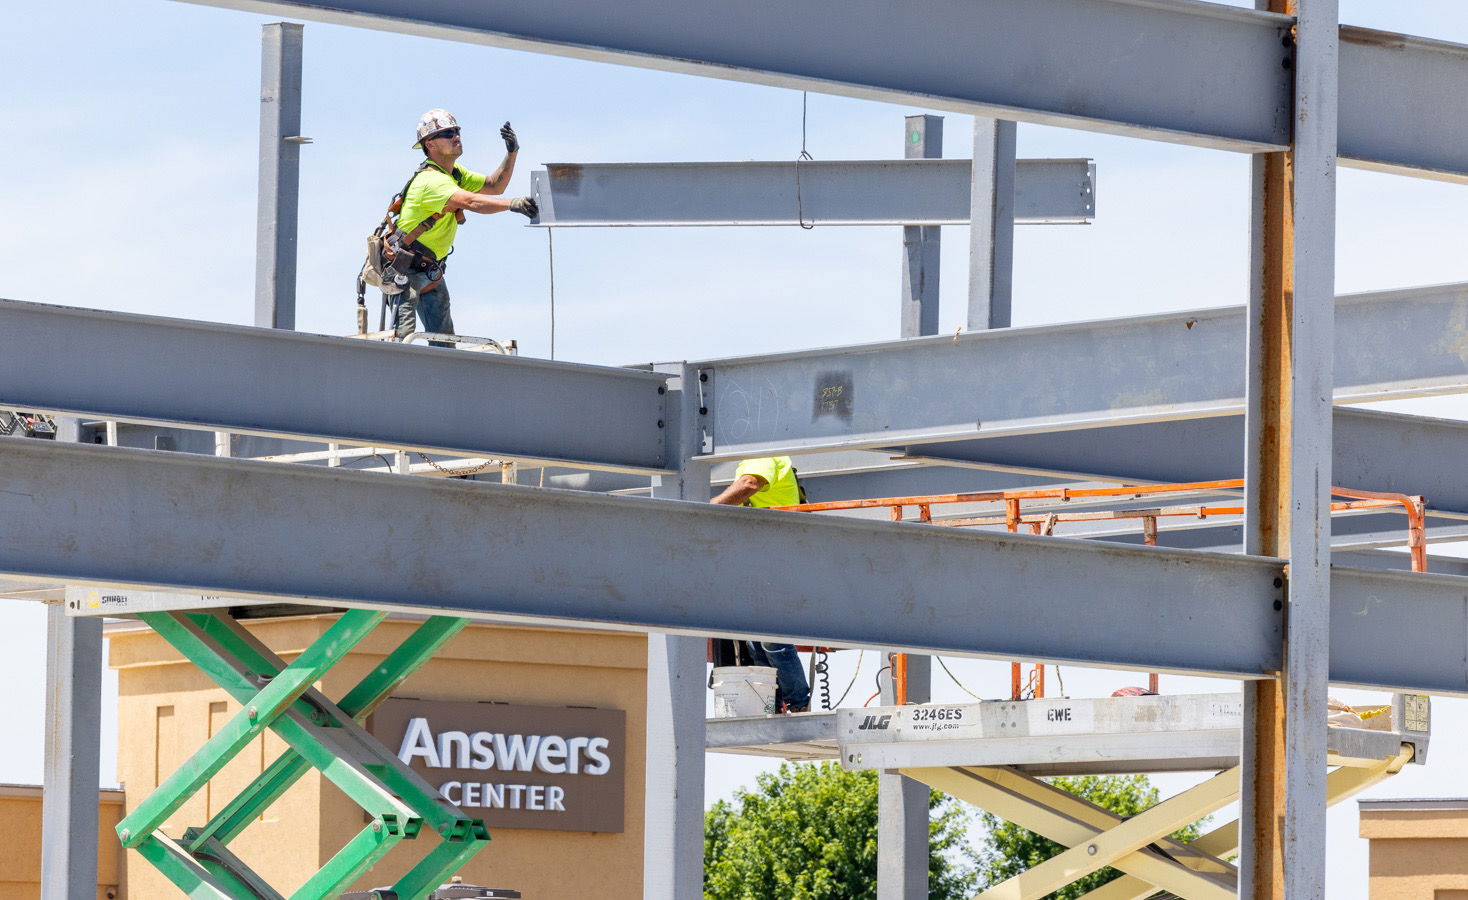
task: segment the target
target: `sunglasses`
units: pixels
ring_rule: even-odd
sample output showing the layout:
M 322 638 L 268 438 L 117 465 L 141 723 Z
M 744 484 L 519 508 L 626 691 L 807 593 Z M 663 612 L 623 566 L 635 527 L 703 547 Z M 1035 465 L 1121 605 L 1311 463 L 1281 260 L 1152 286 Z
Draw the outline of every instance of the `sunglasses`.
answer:
M 460 128 L 451 128 L 434 134 L 428 139 L 454 138 L 460 135 Z

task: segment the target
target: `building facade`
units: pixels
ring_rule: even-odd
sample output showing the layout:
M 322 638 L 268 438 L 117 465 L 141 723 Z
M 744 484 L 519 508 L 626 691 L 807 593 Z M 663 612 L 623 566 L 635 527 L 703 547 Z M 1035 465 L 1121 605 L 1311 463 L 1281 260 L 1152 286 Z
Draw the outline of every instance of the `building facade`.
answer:
M 1468 900 L 1468 798 L 1453 799 L 1358 800 L 1360 815 L 1360 835 L 1370 840 L 1369 861 L 1370 900 Z

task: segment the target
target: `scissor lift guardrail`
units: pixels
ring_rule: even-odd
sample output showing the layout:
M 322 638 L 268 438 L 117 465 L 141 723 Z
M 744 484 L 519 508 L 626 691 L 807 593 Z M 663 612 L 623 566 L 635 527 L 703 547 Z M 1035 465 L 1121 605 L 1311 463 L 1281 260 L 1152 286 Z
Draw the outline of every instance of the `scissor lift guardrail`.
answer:
M 896 771 L 1020 825 L 1071 849 L 979 895 L 990 900 L 1035 900 L 1108 865 L 1125 875 L 1085 895 L 1090 900 L 1141 900 L 1163 889 L 1186 899 L 1221 900 L 1238 896 L 1238 869 L 1225 859 L 1239 851 L 1238 822 L 1218 826 L 1187 845 L 1166 836 L 1239 799 L 1243 695 L 1210 694 L 907 705 L 744 719 L 718 719 L 708 722 L 708 748 L 713 751 L 807 759 L 836 758 L 847 768 Z M 1335 804 L 1393 775 L 1409 763 L 1424 763 L 1430 735 L 1430 707 L 1425 695 L 1397 695 L 1378 729 L 1328 726 L 1327 803 Z M 1042 776 L 1155 772 L 1216 771 L 1215 775 L 1127 820 L 1038 779 Z

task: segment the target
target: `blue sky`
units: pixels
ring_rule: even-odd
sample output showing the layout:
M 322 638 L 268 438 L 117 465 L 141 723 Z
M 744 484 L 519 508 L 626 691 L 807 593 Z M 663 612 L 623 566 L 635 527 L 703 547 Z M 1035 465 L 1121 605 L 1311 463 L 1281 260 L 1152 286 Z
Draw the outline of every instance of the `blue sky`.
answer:
M 0 297 L 241 323 L 252 320 L 260 25 L 268 18 L 161 0 L 77 0 L 7 9 L 9 44 L 0 69 L 7 91 L 0 123 L 0 159 L 9 173 L 0 239 L 42 261 L 0 268 Z M 448 107 L 465 126 L 466 164 L 488 170 L 499 161 L 498 123 L 513 120 L 525 148 L 510 193 L 528 193 L 529 172 L 547 162 L 791 159 L 802 149 L 800 92 L 307 23 L 303 131 L 316 141 L 303 149 L 298 327 L 326 334 L 353 329 L 353 281 L 364 238 L 419 158 L 410 147 L 415 119 L 427 107 Z M 557 357 L 606 364 L 705 358 L 888 339 L 897 335 L 901 237 L 895 228 L 582 229 L 556 236 Z M 1020 126 L 1020 156 L 1092 157 L 1099 165 L 1098 217 L 1091 227 L 1023 227 L 1016 235 L 1015 324 L 1034 324 L 1243 303 L 1247 282 L 1247 157 L 1062 129 Z M 1341 171 L 1337 282 L 1341 293 L 1468 280 L 1461 236 L 1468 230 L 1468 187 L 1345 170 Z M 545 234 L 511 215 L 475 219 L 462 230 L 450 277 L 460 332 L 517 339 L 526 355 L 549 354 L 549 278 Z M 818 160 L 900 157 L 903 116 L 921 108 L 811 95 L 806 146 Z M 1459 2 L 1343 0 L 1342 20 L 1468 44 L 1468 10 Z M 1468 704 L 1439 700 L 1437 764 L 1412 769 L 1375 792 L 1392 796 L 1468 795 L 1468 777 L 1448 763 L 1452 747 L 1468 739 Z M 0 715 L 35 725 L 17 732 L 35 737 L 0 747 L 0 781 L 39 781 L 41 689 L 34 683 L 0 700 Z M 1352 803 L 1331 814 L 1332 897 L 1364 897 L 1364 852 Z M 0 651 L 22 672 L 41 672 L 41 610 L 0 600 Z M 944 235 L 943 329 L 963 324 L 967 229 L 947 228 Z M 971 688 L 992 697 L 1007 684 L 999 665 L 959 661 L 954 668 Z M 761 764 L 710 758 L 712 796 L 748 781 Z M 1105 693 L 1133 676 L 1068 673 L 1071 694 Z M 968 156 L 970 119 L 947 115 L 945 156 Z M 1462 419 L 1464 403 L 1450 398 L 1404 407 Z M 1169 690 L 1231 690 L 1229 683 L 1168 679 Z M 940 699 L 964 698 L 939 672 Z M 835 676 L 838 693 L 851 669 L 843 660 Z M 425 63 L 426 78 L 402 74 Z

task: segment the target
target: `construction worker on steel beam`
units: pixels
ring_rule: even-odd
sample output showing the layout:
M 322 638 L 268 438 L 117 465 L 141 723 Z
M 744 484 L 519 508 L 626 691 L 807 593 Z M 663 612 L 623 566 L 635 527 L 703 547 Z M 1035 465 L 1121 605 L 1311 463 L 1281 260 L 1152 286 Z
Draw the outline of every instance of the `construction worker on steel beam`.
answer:
M 464 151 L 459 124 L 445 109 L 430 109 L 419 120 L 414 148 L 423 150 L 426 158 L 405 189 L 397 222 L 395 251 L 409 254 L 407 289 L 396 296 L 395 335 L 400 341 L 415 332 L 417 319 L 421 318 L 424 332 L 454 334 L 449 293 L 444 281 L 445 260 L 451 252 L 458 225 L 465 221 L 464 210 L 488 215 L 509 210 L 533 218 L 539 213 L 533 197 L 501 198 L 511 179 L 519 146 L 517 136 L 508 121 L 500 130 L 507 152 L 498 168 L 489 177 L 456 164 Z M 436 346 L 453 346 L 444 342 L 431 342 Z
M 736 469 L 734 481 L 710 502 L 715 504 L 758 507 L 762 508 L 797 505 L 806 501 L 790 456 L 742 460 Z M 725 656 L 732 651 L 733 665 L 767 666 L 776 669 L 778 686 L 777 709 L 784 712 L 803 712 L 809 710 L 810 686 L 794 645 L 786 643 L 754 641 L 721 642 Z

